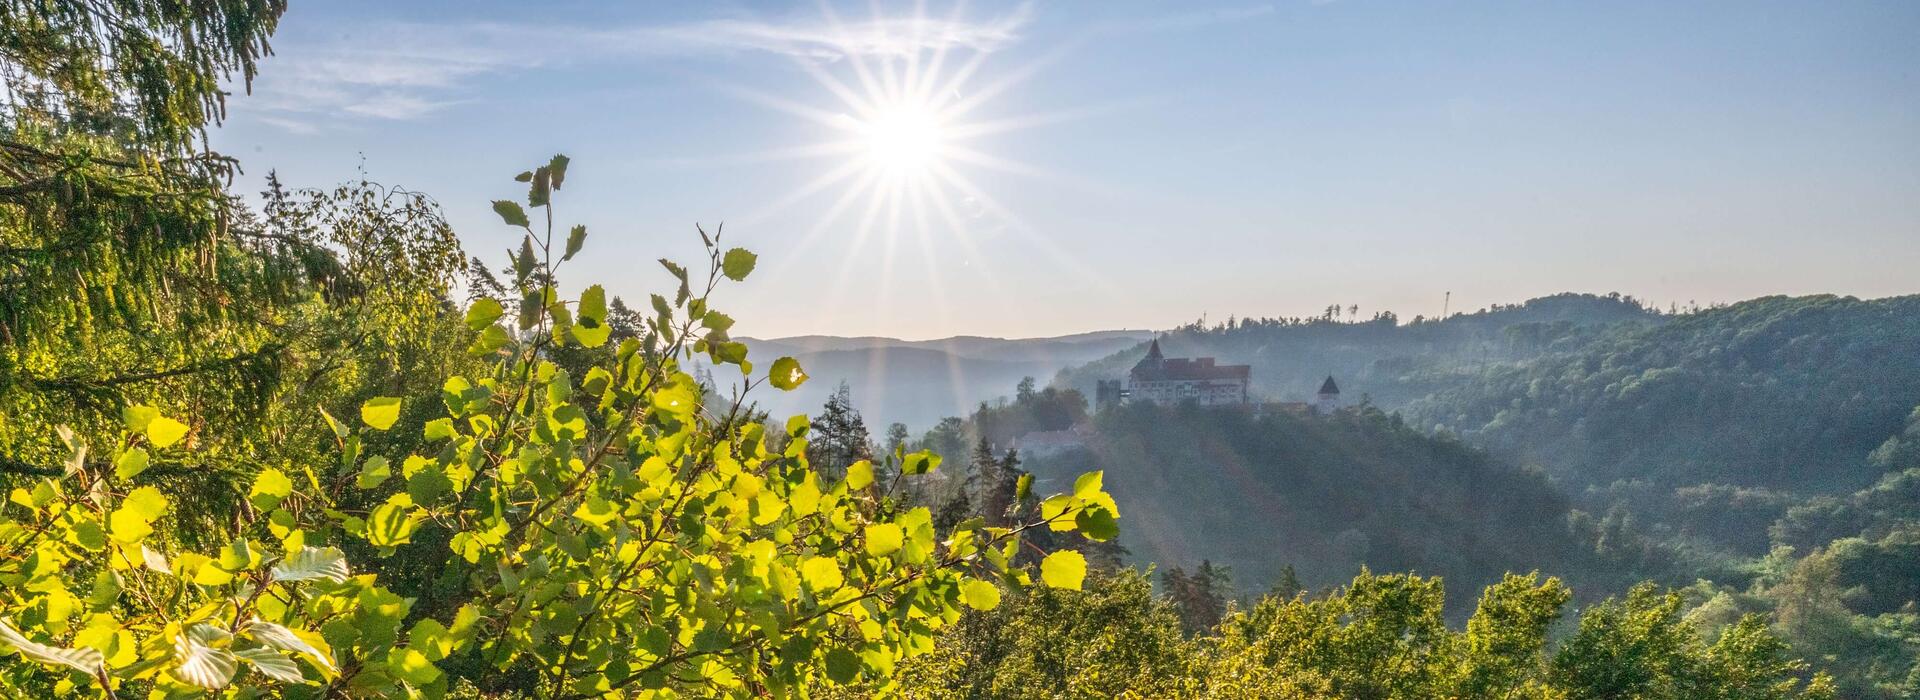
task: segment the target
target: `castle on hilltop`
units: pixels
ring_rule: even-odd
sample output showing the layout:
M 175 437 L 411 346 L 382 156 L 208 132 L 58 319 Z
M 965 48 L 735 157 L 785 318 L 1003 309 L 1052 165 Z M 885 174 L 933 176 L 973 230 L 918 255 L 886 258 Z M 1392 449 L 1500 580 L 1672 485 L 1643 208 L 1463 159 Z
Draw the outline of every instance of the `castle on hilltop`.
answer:
M 1191 401 L 1200 405 L 1243 405 L 1249 403 L 1250 365 L 1218 365 L 1213 357 L 1193 358 L 1165 358 L 1156 337 L 1150 345 L 1148 352 L 1131 370 L 1124 390 L 1120 389 L 1118 380 L 1100 382 L 1097 393 L 1101 400 L 1119 399 L 1160 404 L 1174 404 Z
M 1251 403 L 1250 392 L 1251 367 L 1247 365 L 1221 365 L 1212 357 L 1188 358 L 1166 358 L 1156 338 L 1151 342 L 1146 355 L 1134 365 L 1123 385 L 1122 380 L 1099 380 L 1096 389 L 1096 404 L 1103 405 L 1124 402 L 1140 402 L 1168 405 L 1190 402 L 1204 406 L 1243 406 Z M 1330 374 L 1322 384 L 1313 403 L 1272 404 L 1273 408 L 1301 413 L 1330 414 L 1341 407 L 1340 390 Z

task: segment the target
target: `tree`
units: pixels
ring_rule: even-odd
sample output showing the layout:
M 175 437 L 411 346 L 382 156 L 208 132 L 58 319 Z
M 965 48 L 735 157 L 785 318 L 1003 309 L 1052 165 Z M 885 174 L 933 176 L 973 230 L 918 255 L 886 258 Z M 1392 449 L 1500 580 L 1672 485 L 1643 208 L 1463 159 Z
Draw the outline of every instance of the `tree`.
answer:
M 1292 599 L 1306 590 L 1304 585 L 1300 581 L 1293 566 L 1289 564 L 1284 566 L 1280 575 L 1270 587 L 1267 596 L 1285 599 Z
M 186 502 L 177 514 L 208 524 L 232 517 L 231 484 L 273 464 L 314 461 L 326 443 L 310 423 L 315 407 L 357 404 L 360 389 L 417 390 L 403 379 L 414 369 L 431 376 L 454 370 L 460 360 L 444 298 L 466 262 L 436 203 L 421 194 L 361 179 L 330 190 L 287 191 L 273 177 L 258 213 L 226 190 L 237 163 L 205 149 L 204 130 L 221 119 L 229 77 L 250 82 L 286 4 L 275 0 L 227 0 L 193 3 L 111 3 L 53 0 L 7 3 L 0 10 L 0 56 L 6 88 L 0 113 L 0 415 L 0 489 L 61 473 L 68 446 L 55 437 L 57 424 L 91 435 L 118 430 L 122 408 L 144 404 L 195 418 L 185 439 L 196 447 L 196 465 L 148 472 L 146 480 Z
M 996 457 L 993 447 L 982 437 L 977 442 L 967 469 L 966 490 L 971 494 L 969 500 L 978 506 L 977 514 L 991 524 L 1003 524 L 1015 515 L 1017 484 L 1026 473 L 1019 468 L 1020 461 L 1015 451 L 1009 450 L 1002 456 Z
M 904 452 L 910 438 L 910 434 L 906 424 L 895 422 L 889 425 L 886 432 L 885 452 L 890 455 Z
M 1180 618 L 1182 629 L 1187 636 L 1194 636 L 1208 632 L 1219 623 L 1226 611 L 1231 586 L 1229 570 L 1225 567 L 1216 566 L 1204 559 L 1191 575 L 1179 567 L 1173 567 L 1162 573 L 1164 594 Z
M 1047 518 L 998 528 L 967 524 L 937 533 L 926 508 L 904 508 L 875 488 L 870 467 L 855 464 L 841 480 L 823 478 L 807 458 L 810 423 L 802 416 L 778 426 L 729 420 L 706 405 L 683 366 L 697 354 L 747 373 L 750 386 L 798 387 L 807 376 L 791 357 L 754 366 L 712 302 L 721 283 L 750 275 L 757 257 L 702 233 L 708 257 L 704 275 L 664 261 L 681 286 L 647 321 L 646 340 L 626 340 L 578 375 L 548 358 L 564 348 L 604 348 L 610 339 L 605 292 L 596 284 L 565 300 L 551 283 L 585 240 L 584 227 L 557 238 L 550 199 L 565 179 L 568 160 L 559 156 L 519 177 L 544 221 L 539 229 L 516 200 L 494 202 L 504 222 L 525 232 L 511 280 L 517 303 L 482 297 L 463 312 L 467 352 L 482 363 L 480 370 L 446 377 L 424 396 L 372 396 L 344 421 L 318 414 L 335 445 L 334 460 L 262 470 L 251 482 L 246 506 L 208 555 L 182 548 L 167 534 L 179 508 L 155 488 L 135 485 L 143 472 L 192 462 L 191 423 L 148 406 L 131 406 L 114 434 L 70 434 L 63 473 L 14 490 L 0 513 L 0 638 L 23 659 L 0 667 L 0 688 L 35 697 L 87 686 L 125 697 L 219 691 L 227 697 L 440 695 L 456 670 L 493 692 L 505 685 L 549 698 L 585 698 L 641 689 L 696 696 L 795 696 L 813 684 L 888 683 L 896 662 L 928 652 L 935 633 L 966 609 L 991 610 L 1003 599 L 999 583 L 1024 590 L 1036 574 L 1010 562 L 1027 531 L 1076 532 L 1083 522 L 1111 523 L 1118 510 L 1094 480 L 1056 497 Z M 446 594 L 426 612 L 357 570 L 369 561 L 426 552 L 444 553 Z M 1039 562 L 1039 585 L 1080 589 L 1086 568 L 1077 552 L 1055 552 Z M 938 465 L 930 454 L 908 458 L 905 473 L 921 476 Z M 782 452 L 767 448 L 775 431 L 788 436 Z M 412 427 L 401 419 L 416 411 L 433 417 Z M 349 494 L 376 504 L 364 510 L 346 505 Z
M 932 653 L 901 664 L 899 688 L 904 696 L 934 700 L 986 699 L 1031 700 L 1062 698 L 1178 698 L 1185 681 L 1188 651 L 1170 607 L 1152 596 L 1150 580 L 1138 572 L 1128 571 L 1094 576 L 1083 591 L 1036 590 L 1030 595 L 1018 597 L 991 611 L 971 612 L 942 634 Z M 856 688 L 850 697 L 881 697 L 873 688 Z
M 828 475 L 843 474 L 848 467 L 856 462 L 873 459 L 871 438 L 860 414 L 852 405 L 849 386 L 843 381 L 825 403 L 821 413 L 812 419 L 812 437 L 809 442 L 809 459 L 819 464 L 821 472 Z

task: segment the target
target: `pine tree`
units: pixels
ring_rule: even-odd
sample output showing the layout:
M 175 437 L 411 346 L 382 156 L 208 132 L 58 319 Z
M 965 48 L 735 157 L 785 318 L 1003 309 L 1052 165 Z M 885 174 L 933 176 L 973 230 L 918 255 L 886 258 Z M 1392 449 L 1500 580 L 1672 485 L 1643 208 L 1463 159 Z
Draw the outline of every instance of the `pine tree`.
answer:
M 885 452 L 889 455 L 897 455 L 904 452 L 910 437 L 909 431 L 906 425 L 902 423 L 896 422 L 889 425 L 886 434 Z
M 870 435 L 861 416 L 851 403 L 850 387 L 843 381 L 825 403 L 821 413 L 812 419 L 808 447 L 808 458 L 814 468 L 823 474 L 837 478 L 845 473 L 848 466 L 859 461 L 873 459 L 873 448 Z
M 1179 567 L 1173 567 L 1162 574 L 1162 582 L 1168 599 L 1172 604 L 1181 621 L 1184 632 L 1190 636 L 1206 633 L 1218 625 L 1226 611 L 1227 594 L 1231 587 L 1228 567 L 1211 565 L 1210 560 L 1204 560 L 1192 574 Z
M 968 465 L 965 490 L 971 494 L 971 501 L 977 505 L 977 514 L 985 518 L 990 525 L 1001 525 L 1015 514 L 1014 488 L 1025 472 L 1019 468 L 1020 461 L 1015 450 L 1009 450 L 1002 456 L 996 456 L 993 447 L 984 437 L 977 441 Z

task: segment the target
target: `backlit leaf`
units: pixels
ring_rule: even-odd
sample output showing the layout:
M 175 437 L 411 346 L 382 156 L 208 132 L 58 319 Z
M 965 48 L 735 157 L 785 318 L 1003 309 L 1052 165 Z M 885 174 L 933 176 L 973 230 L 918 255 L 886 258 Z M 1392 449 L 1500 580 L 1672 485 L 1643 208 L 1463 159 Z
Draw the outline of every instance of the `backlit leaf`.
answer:
M 801 565 L 801 576 L 809 588 L 817 595 L 831 592 L 841 587 L 844 579 L 839 565 L 833 558 L 817 556 L 809 559 Z
M 907 454 L 902 463 L 902 473 L 909 475 L 924 474 L 932 471 L 938 467 L 941 461 L 941 456 L 928 450 L 922 450 L 918 452 Z
M 504 313 L 502 305 L 496 300 L 489 298 L 483 298 L 473 303 L 466 312 L 464 320 L 469 329 L 476 331 L 481 331 L 494 324 Z
M 582 249 L 587 232 L 585 225 L 575 225 L 570 230 L 562 260 L 569 260 Z
M 1050 587 L 1073 590 L 1080 590 L 1086 573 L 1086 562 L 1084 556 L 1078 552 L 1070 550 L 1061 550 L 1048 555 L 1041 563 L 1041 577 L 1043 582 Z
M 865 527 L 865 550 L 873 556 L 882 557 L 887 556 L 899 550 L 903 543 L 904 537 L 904 531 L 899 525 L 891 523 L 884 523 Z
M 157 447 L 163 448 L 173 445 L 185 436 L 189 429 L 186 424 L 164 416 L 154 416 L 147 424 L 145 430 L 148 439 Z
M 782 390 L 791 390 L 800 386 L 808 379 L 808 375 L 803 371 L 797 360 L 790 357 L 782 357 L 775 360 L 771 368 L 768 381 L 775 387 Z
M 145 470 L 149 466 L 150 460 L 149 454 L 144 448 L 136 447 L 130 447 L 115 462 L 116 477 L 121 480 L 130 480 Z
M 846 473 L 845 483 L 850 490 L 856 490 L 863 489 L 872 484 L 874 479 L 873 467 L 869 461 L 862 460 L 849 466 Z
M 967 605 L 976 610 L 986 611 L 995 609 L 999 605 L 1001 598 L 1001 593 L 998 587 L 987 581 L 981 580 L 970 580 L 962 585 L 962 596 Z
M 511 200 L 495 200 L 492 204 L 493 211 L 501 217 L 504 223 L 511 226 L 530 226 L 530 221 L 521 205 Z
M 394 397 L 375 397 L 365 402 L 361 408 L 361 417 L 366 424 L 378 430 L 387 430 L 398 420 L 401 404 L 401 399 Z
M 742 281 L 752 272 L 757 262 L 757 255 L 743 248 L 734 248 L 725 253 L 722 263 L 722 272 L 728 278 L 734 281 Z

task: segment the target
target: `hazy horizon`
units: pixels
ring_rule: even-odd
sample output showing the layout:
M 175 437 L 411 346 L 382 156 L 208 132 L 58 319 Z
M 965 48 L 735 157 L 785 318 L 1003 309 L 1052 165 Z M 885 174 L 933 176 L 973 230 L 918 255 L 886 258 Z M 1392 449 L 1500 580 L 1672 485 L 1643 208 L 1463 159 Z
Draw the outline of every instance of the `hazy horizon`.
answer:
M 1287 3 L 857 3 L 636 7 L 570 2 L 544 5 L 343 2 L 292 7 L 251 95 L 234 95 L 214 147 L 241 158 L 251 192 L 271 169 L 293 186 L 327 186 L 366 174 L 437 197 L 471 253 L 494 261 L 519 239 L 487 207 L 519 190 L 503 173 L 565 151 L 577 175 L 557 200 L 562 222 L 588 224 L 596 250 L 562 273 L 569 286 L 595 281 L 634 301 L 667 284 L 654 258 L 691 256 L 696 221 L 765 254 L 761 274 L 717 300 L 756 336 L 1049 337 L 1085 329 L 1174 327 L 1203 316 L 1312 316 L 1330 304 L 1433 317 L 1449 290 L 1456 311 L 1568 291 L 1630 294 L 1658 307 L 1821 292 L 1875 298 L 1920 291 L 1920 41 L 1920 6 L 1909 2 L 1449 6 L 1318 0 Z

